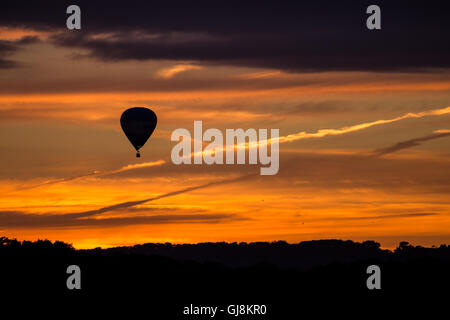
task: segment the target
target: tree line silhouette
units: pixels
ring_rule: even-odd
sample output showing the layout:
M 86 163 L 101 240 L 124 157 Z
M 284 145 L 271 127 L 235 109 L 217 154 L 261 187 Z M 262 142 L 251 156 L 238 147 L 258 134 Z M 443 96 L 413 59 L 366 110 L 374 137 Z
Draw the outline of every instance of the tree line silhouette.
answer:
M 395 250 L 382 249 L 379 243 L 372 241 L 359 242 L 336 240 L 307 241 L 291 244 L 283 241 L 246 243 L 210 243 L 188 244 L 153 243 L 102 249 L 77 250 L 72 245 L 59 241 L 52 242 L 48 240 L 22 241 L 0 237 L 0 287 L 3 293 L 32 293 L 34 297 L 51 296 L 51 301 L 75 302 L 84 307 L 101 308 L 103 302 L 114 305 L 100 311 L 115 313 L 122 309 L 128 315 L 135 312 L 147 312 L 149 319 L 156 315 L 158 319 L 189 319 L 182 315 L 182 307 L 192 304 L 206 305 L 249 304 L 266 304 L 268 309 L 267 319 L 282 319 L 312 311 L 319 317 L 344 315 L 349 318 L 361 316 L 362 309 L 381 314 L 391 308 L 398 308 L 402 302 L 410 304 L 416 300 L 432 299 L 448 296 L 444 294 L 450 287 L 450 245 L 429 248 L 411 245 L 407 242 L 401 242 Z M 366 281 L 369 276 L 366 272 L 367 267 L 373 263 L 381 267 L 381 290 L 367 290 Z M 81 270 L 81 290 L 68 290 L 66 286 L 68 265 L 78 265 Z M 232 319 L 221 313 L 215 319 Z

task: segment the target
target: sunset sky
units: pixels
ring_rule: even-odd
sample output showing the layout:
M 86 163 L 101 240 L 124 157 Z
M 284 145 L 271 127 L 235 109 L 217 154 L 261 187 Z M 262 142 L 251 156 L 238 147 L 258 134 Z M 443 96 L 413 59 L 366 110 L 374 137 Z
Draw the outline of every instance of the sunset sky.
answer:
M 66 29 L 66 9 L 72 2 L 44 1 L 34 4 L 17 1 L 0 6 L 0 235 L 23 240 L 48 239 L 69 242 L 77 248 L 107 247 L 148 242 L 192 243 L 210 241 L 256 241 L 329 239 L 374 240 L 391 249 L 403 240 L 426 246 L 450 243 L 450 87 L 449 3 L 442 1 L 378 1 L 382 11 L 382 30 L 370 31 L 365 27 L 367 1 L 316 1 L 312 4 L 290 4 L 220 1 L 186 3 L 77 1 L 82 15 L 81 30 Z M 277 175 L 259 176 L 260 165 L 173 165 L 169 156 L 175 143 L 169 139 L 173 130 L 181 127 L 193 132 L 193 120 L 203 120 L 203 128 L 280 129 L 280 167 Z M 131 107 L 149 107 L 158 115 L 158 126 L 138 158 L 118 123 L 122 112 Z

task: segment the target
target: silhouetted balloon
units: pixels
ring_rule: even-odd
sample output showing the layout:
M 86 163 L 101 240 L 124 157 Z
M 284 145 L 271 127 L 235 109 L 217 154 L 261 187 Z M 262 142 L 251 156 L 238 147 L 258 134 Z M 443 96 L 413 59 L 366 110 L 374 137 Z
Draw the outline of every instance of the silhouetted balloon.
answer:
M 156 126 L 157 122 L 157 118 L 155 113 L 151 110 L 147 108 L 137 107 L 125 110 L 122 115 L 120 120 L 121 126 L 125 134 L 131 143 L 135 148 L 137 152 L 136 157 L 140 157 L 139 149 L 144 145 L 153 132 Z

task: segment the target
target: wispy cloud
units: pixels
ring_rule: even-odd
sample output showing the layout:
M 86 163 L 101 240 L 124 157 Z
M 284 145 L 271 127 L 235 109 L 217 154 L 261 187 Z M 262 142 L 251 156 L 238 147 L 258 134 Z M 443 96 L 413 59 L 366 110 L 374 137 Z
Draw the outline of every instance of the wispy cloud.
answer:
M 36 227 L 54 227 L 58 226 L 62 227 L 67 226 L 107 226 L 133 224 L 145 224 L 175 222 L 179 223 L 184 222 L 212 222 L 216 223 L 226 219 L 243 219 L 231 214 L 216 214 L 194 215 L 170 215 L 127 217 L 119 217 L 96 219 L 89 219 L 89 217 L 96 216 L 107 212 L 118 211 L 134 207 L 149 202 L 197 190 L 215 186 L 238 182 L 257 176 L 259 174 L 250 174 L 231 179 L 221 180 L 182 189 L 157 196 L 141 200 L 124 202 L 104 207 L 97 209 L 74 213 L 58 214 L 31 214 L 18 211 L 2 211 L 0 215 L 0 227 Z
M 48 31 L 38 30 L 40 31 L 27 28 L 1 27 L 0 28 L 0 40 L 15 41 L 22 39 L 25 37 L 36 37 L 40 39 L 47 39 L 50 35 L 54 34 L 54 32 Z
M 171 67 L 162 69 L 158 71 L 155 75 L 160 78 L 167 79 L 169 79 L 173 77 L 179 73 L 191 70 L 198 70 L 203 68 L 200 66 L 188 64 L 179 64 Z
M 96 226 L 109 227 L 142 224 L 157 224 L 180 223 L 218 223 L 231 220 L 244 219 L 233 214 L 179 214 L 142 216 L 122 217 L 113 217 L 98 219 L 77 219 L 66 215 L 46 214 L 29 214 L 17 211 L 0 211 L 0 227 L 11 228 L 24 228 L 22 227 L 35 228 L 64 227 L 91 227 Z
M 263 71 L 261 72 L 257 72 L 241 74 L 237 75 L 236 78 L 248 80 L 255 79 L 268 78 L 280 76 L 283 74 L 279 71 Z
M 386 219 L 407 218 L 420 217 L 437 215 L 437 213 L 409 213 L 405 214 L 393 214 L 387 215 L 367 216 L 346 217 L 340 217 L 332 218 L 332 220 L 371 220 Z
M 124 166 L 121 168 L 116 170 L 112 170 L 103 172 L 98 173 L 103 175 L 117 173 L 131 170 L 136 169 L 150 167 L 163 165 L 163 164 L 167 162 L 164 160 L 157 160 L 157 161 L 141 163 L 136 164 L 132 164 Z
M 6 57 L 11 55 L 21 48 L 26 45 L 35 43 L 40 41 L 38 37 L 34 36 L 24 36 L 14 40 L 3 40 L 0 35 L 0 69 L 6 69 L 21 66 L 21 64 L 17 62 L 10 60 L 6 59 Z
M 104 213 L 123 209 L 132 207 L 149 202 L 165 198 L 174 196 L 185 193 L 218 185 L 221 185 L 238 182 L 257 176 L 256 172 L 255 174 L 251 174 L 242 176 L 235 178 L 216 181 L 196 186 L 190 187 L 175 191 L 164 194 L 154 197 L 141 200 L 125 202 L 109 206 L 103 207 L 99 209 L 91 210 L 83 212 L 77 213 L 66 214 L 65 217 L 82 218 L 87 217 Z
M 417 113 L 409 113 L 390 119 L 378 120 L 335 129 L 321 129 L 315 132 L 310 133 L 304 131 L 279 137 L 278 139 L 271 138 L 266 141 L 253 142 L 249 143 L 242 143 L 235 146 L 233 145 L 228 145 L 222 148 L 223 151 L 228 150 L 237 149 L 239 150 L 252 148 L 263 147 L 267 144 L 269 144 L 276 140 L 280 143 L 292 142 L 299 140 L 315 138 L 322 138 L 328 136 L 332 136 L 341 135 L 366 129 L 375 126 L 392 123 L 411 118 L 421 118 L 427 116 L 437 116 L 450 114 L 450 105 L 449 107 L 425 111 Z M 447 132 L 440 132 L 437 137 L 447 136 Z M 201 152 L 193 153 L 188 157 L 201 154 Z M 217 150 L 211 150 L 209 153 L 217 152 Z M 429 138 L 425 140 L 430 140 Z
M 450 129 L 438 129 L 440 130 L 435 130 L 434 133 L 450 133 Z
M 306 132 L 301 132 L 279 137 L 277 142 L 283 143 L 312 138 L 320 138 L 332 135 L 340 135 L 348 133 L 355 132 L 375 126 L 392 123 L 411 118 L 421 118 L 427 116 L 437 116 L 450 114 L 450 106 L 445 108 L 430 110 L 417 113 L 408 113 L 398 117 L 390 119 L 378 120 L 335 129 L 321 129 L 315 132 L 310 133 Z M 157 160 L 159 161 L 148 162 L 140 164 L 132 164 L 124 166 L 118 169 L 106 171 L 95 171 L 82 175 L 67 178 L 48 181 L 40 184 L 18 188 L 14 191 L 26 190 L 49 185 L 65 182 L 92 176 L 98 176 L 112 174 L 142 168 L 162 165 L 166 163 L 166 160 Z M 377 150 L 374 153 L 379 156 L 385 154 L 394 152 L 406 148 L 416 146 L 422 142 L 443 137 L 450 135 L 450 130 L 445 129 L 435 130 L 435 134 L 398 143 L 390 147 Z M 224 151 L 234 149 L 238 150 L 261 147 L 271 143 L 274 139 L 268 139 L 267 141 L 263 141 L 233 145 L 227 145 L 221 148 Z M 190 157 L 199 154 L 207 154 L 207 152 L 202 151 L 198 153 L 193 153 L 185 157 Z M 211 150 L 210 153 L 216 152 L 219 150 Z
M 450 136 L 450 130 L 436 130 L 434 134 L 429 135 L 408 140 L 397 143 L 389 147 L 378 149 L 373 152 L 373 155 L 378 156 L 380 156 L 396 152 L 400 150 L 413 147 L 418 146 L 423 142 L 440 138 Z
M 351 126 L 344 127 L 337 129 L 322 129 L 317 131 L 313 133 L 303 132 L 292 134 L 279 138 L 279 143 L 286 142 L 291 142 L 293 141 L 311 138 L 319 138 L 331 135 L 340 135 L 348 133 L 363 130 L 375 126 L 396 122 L 407 119 L 414 118 L 421 118 L 427 116 L 437 116 L 441 115 L 450 114 L 450 105 L 449 107 L 444 108 L 425 111 L 417 113 L 408 113 L 401 116 L 395 118 L 382 120 L 378 120 L 370 122 L 362 123 Z
M 56 179 L 33 185 L 21 187 L 17 188 L 12 192 L 32 189 L 45 186 L 66 182 L 93 176 L 99 176 L 113 174 L 127 171 L 137 169 L 156 166 L 162 165 L 167 162 L 164 160 L 157 160 L 159 161 L 148 162 L 137 164 L 130 164 L 117 169 L 105 171 L 100 171 L 96 170 L 90 173 L 61 179 Z

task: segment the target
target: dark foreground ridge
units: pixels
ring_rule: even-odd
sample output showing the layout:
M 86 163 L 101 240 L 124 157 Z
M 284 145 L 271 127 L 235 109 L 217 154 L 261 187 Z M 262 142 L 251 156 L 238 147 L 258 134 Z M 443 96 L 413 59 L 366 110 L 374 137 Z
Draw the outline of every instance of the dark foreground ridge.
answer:
M 450 245 L 430 248 L 413 246 L 403 241 L 394 251 L 381 249 L 379 244 L 373 241 L 358 242 L 335 240 L 310 241 L 293 244 L 282 242 L 237 243 L 165 244 L 147 244 L 106 249 L 76 250 L 69 244 L 57 241 L 39 240 L 35 242 L 13 240 L 0 236 L 0 285 L 2 292 L 9 295 L 29 293 L 54 301 L 98 308 L 102 312 L 145 312 L 151 320 L 156 314 L 158 319 L 205 319 L 211 316 L 187 316 L 183 314 L 183 307 L 192 305 L 214 305 L 225 308 L 230 304 L 266 304 L 267 316 L 236 317 L 224 314 L 216 315 L 214 319 L 283 319 L 287 316 L 299 316 L 312 310 L 318 317 L 344 315 L 348 318 L 354 316 L 364 316 L 363 309 L 371 313 L 397 309 L 400 315 L 415 311 L 409 307 L 402 311 L 398 308 L 405 303 L 426 307 L 428 299 L 433 299 L 435 307 L 438 300 L 447 298 L 450 287 Z M 68 276 L 66 272 L 68 265 L 78 265 L 81 270 L 81 290 L 68 290 L 66 284 Z M 378 265 L 381 270 L 381 290 L 368 290 L 366 283 L 369 276 L 366 271 L 369 265 Z

